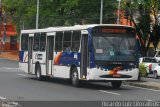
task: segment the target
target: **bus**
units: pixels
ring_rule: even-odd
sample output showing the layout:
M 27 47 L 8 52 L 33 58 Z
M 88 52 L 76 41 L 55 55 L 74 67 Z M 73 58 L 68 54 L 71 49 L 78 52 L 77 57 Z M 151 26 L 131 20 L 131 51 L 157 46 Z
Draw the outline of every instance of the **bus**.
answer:
M 19 67 L 24 71 L 29 74 L 36 75 L 37 80 L 43 80 L 45 77 L 56 78 L 70 79 L 73 86 L 79 86 L 82 80 L 87 82 L 92 81 L 97 81 L 111 82 L 112 88 L 119 88 L 124 80 L 137 80 L 138 78 L 139 68 L 138 70 L 139 64 L 138 49 L 136 37 L 136 32 L 134 28 L 130 26 L 119 25 L 111 24 L 93 24 L 91 25 L 78 25 L 66 27 L 53 27 L 42 29 L 22 30 L 20 36 L 20 42 Z

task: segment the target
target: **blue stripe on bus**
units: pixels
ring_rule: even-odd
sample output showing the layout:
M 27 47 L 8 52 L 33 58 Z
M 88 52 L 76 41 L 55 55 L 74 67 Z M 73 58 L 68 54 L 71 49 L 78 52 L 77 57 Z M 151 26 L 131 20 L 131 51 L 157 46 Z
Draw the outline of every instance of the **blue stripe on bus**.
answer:
M 71 52 L 63 52 L 61 56 L 59 61 L 59 65 L 70 65 L 75 64 L 77 66 L 81 66 L 79 65 L 80 59 L 80 53 L 75 52 L 69 53 Z
M 24 51 L 20 51 L 19 54 L 19 62 L 23 62 Z

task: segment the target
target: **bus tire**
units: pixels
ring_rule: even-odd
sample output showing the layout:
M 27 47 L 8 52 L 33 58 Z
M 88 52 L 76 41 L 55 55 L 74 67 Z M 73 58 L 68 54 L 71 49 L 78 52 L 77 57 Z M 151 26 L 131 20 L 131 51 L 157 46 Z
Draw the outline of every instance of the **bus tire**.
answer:
M 80 82 L 78 78 L 78 73 L 77 68 L 73 68 L 71 72 L 71 82 L 73 86 L 78 87 L 80 86 Z
M 36 76 L 37 80 L 42 81 L 43 79 L 42 75 L 41 74 L 41 68 L 39 64 L 37 64 L 36 69 Z
M 119 89 L 121 87 L 122 81 L 111 81 L 112 87 L 115 89 Z

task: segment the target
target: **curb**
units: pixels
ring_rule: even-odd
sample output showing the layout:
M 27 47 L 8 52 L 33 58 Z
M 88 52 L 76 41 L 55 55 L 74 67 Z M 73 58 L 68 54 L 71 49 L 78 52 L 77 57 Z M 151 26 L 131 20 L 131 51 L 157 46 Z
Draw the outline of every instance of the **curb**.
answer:
M 146 88 L 151 89 L 160 90 L 160 83 L 153 82 L 155 83 L 151 82 L 153 83 L 149 82 L 123 82 L 123 85 L 127 85 L 134 86 L 142 88 Z

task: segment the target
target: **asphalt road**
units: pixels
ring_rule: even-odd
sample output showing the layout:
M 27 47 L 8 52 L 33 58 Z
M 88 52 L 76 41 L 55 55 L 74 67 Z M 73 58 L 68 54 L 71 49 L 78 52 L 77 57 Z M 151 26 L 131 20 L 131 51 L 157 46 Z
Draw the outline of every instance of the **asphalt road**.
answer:
M 5 59 L 1 59 L 0 57 L 0 68 L 18 68 L 19 66 L 17 61 L 13 61 Z
M 122 85 L 121 89 L 112 89 L 111 85 L 108 83 L 88 83 L 83 85 L 82 87 L 78 88 L 73 87 L 69 82 L 65 80 L 55 79 L 47 81 L 40 81 L 36 80 L 35 76 L 29 75 L 18 69 L 18 62 L 10 61 L 4 61 L 0 60 L 0 99 L 6 98 L 7 100 L 20 101 L 160 101 L 160 90 L 156 90 L 141 88 L 123 85 Z

